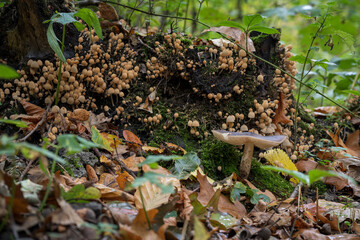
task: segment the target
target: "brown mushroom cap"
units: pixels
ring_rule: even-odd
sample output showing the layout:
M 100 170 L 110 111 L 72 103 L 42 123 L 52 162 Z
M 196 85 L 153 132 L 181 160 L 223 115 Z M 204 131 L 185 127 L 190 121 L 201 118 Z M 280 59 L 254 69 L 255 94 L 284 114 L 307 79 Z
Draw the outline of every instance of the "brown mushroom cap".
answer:
M 252 143 L 255 146 L 261 149 L 264 149 L 276 146 L 282 143 L 286 138 L 287 137 L 283 135 L 267 136 L 262 136 L 254 133 L 248 132 L 238 133 L 240 132 L 231 132 L 223 130 L 212 130 L 212 132 L 216 138 L 224 142 L 228 143 L 232 145 L 238 145 L 236 146 L 243 145 L 248 143 Z

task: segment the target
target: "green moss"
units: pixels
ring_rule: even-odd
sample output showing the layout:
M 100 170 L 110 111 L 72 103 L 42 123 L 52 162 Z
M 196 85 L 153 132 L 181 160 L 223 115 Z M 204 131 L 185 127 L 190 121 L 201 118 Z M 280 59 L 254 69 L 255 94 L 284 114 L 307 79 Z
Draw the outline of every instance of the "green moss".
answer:
M 262 164 L 259 162 L 255 160 L 252 161 L 252 166 L 249 177 L 248 179 L 261 190 L 268 190 L 280 197 L 286 198 L 287 197 L 293 192 L 294 188 L 290 183 L 290 182 L 284 179 L 283 177 L 276 173 L 271 171 L 265 170 L 261 168 Z
M 311 185 L 311 189 L 315 190 L 315 192 L 317 187 L 318 189 L 319 195 L 323 195 L 326 192 L 327 188 L 326 184 L 322 181 L 318 181 L 316 182 Z
M 204 167 L 205 171 L 209 177 L 214 179 L 219 180 L 229 176 L 234 172 L 238 174 L 238 167 L 240 162 L 241 156 L 239 149 L 231 145 L 220 141 L 214 140 L 207 140 L 202 144 L 202 148 L 200 154 L 201 163 Z M 218 166 L 222 167 L 220 172 Z

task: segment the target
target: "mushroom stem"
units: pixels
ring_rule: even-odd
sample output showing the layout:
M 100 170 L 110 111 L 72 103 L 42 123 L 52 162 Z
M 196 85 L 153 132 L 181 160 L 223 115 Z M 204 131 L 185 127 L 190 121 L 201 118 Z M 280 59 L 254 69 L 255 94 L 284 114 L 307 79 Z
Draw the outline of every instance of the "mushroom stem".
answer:
M 248 176 L 250 172 L 251 164 L 253 155 L 254 145 L 253 143 L 248 143 L 244 145 L 244 150 L 241 162 L 239 168 L 239 174 L 241 178 L 246 179 Z

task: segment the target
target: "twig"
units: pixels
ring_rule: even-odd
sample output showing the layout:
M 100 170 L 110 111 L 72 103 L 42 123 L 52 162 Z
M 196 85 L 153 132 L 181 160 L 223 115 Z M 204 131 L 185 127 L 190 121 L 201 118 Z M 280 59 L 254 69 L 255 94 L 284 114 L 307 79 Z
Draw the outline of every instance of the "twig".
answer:
M 114 146 L 117 157 L 117 158 L 114 159 L 119 163 L 119 164 L 121 167 L 122 168 L 127 172 L 135 179 L 137 177 L 135 173 L 133 172 L 135 171 L 133 171 L 125 165 L 125 163 L 121 160 L 116 147 L 116 142 L 114 138 L 114 144 L 115 144 Z
M 46 121 L 47 117 L 50 107 L 50 106 L 49 104 L 42 118 L 32 130 L 24 137 L 18 140 L 17 141 L 17 142 L 21 142 L 27 140 L 41 125 Z
M 183 227 L 181 236 L 180 240 L 185 240 L 186 236 L 187 229 L 189 221 L 188 219 L 185 219 L 184 226 Z
M 290 196 L 290 198 L 296 198 L 299 193 L 300 188 L 304 185 L 302 184 L 304 183 L 300 182 L 295 186 L 294 190 Z
M 37 159 L 32 159 L 28 164 L 22 173 L 19 179 L 19 181 L 22 181 L 25 176 L 30 169 L 30 168 L 35 161 Z

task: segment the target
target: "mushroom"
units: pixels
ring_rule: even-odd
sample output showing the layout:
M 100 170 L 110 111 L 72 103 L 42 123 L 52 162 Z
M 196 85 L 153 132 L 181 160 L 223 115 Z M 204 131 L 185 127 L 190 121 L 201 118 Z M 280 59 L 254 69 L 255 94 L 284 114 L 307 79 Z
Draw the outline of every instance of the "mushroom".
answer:
M 253 156 L 253 151 L 255 146 L 261 149 L 264 149 L 274 147 L 282 143 L 287 137 L 284 135 L 266 136 L 262 136 L 254 133 L 248 132 L 241 133 L 237 132 L 232 132 L 221 130 L 211 130 L 215 137 L 221 141 L 237 146 L 244 145 L 244 151 L 240 165 L 239 170 L 239 176 L 245 179 L 248 177 L 250 171 L 252 158 Z

